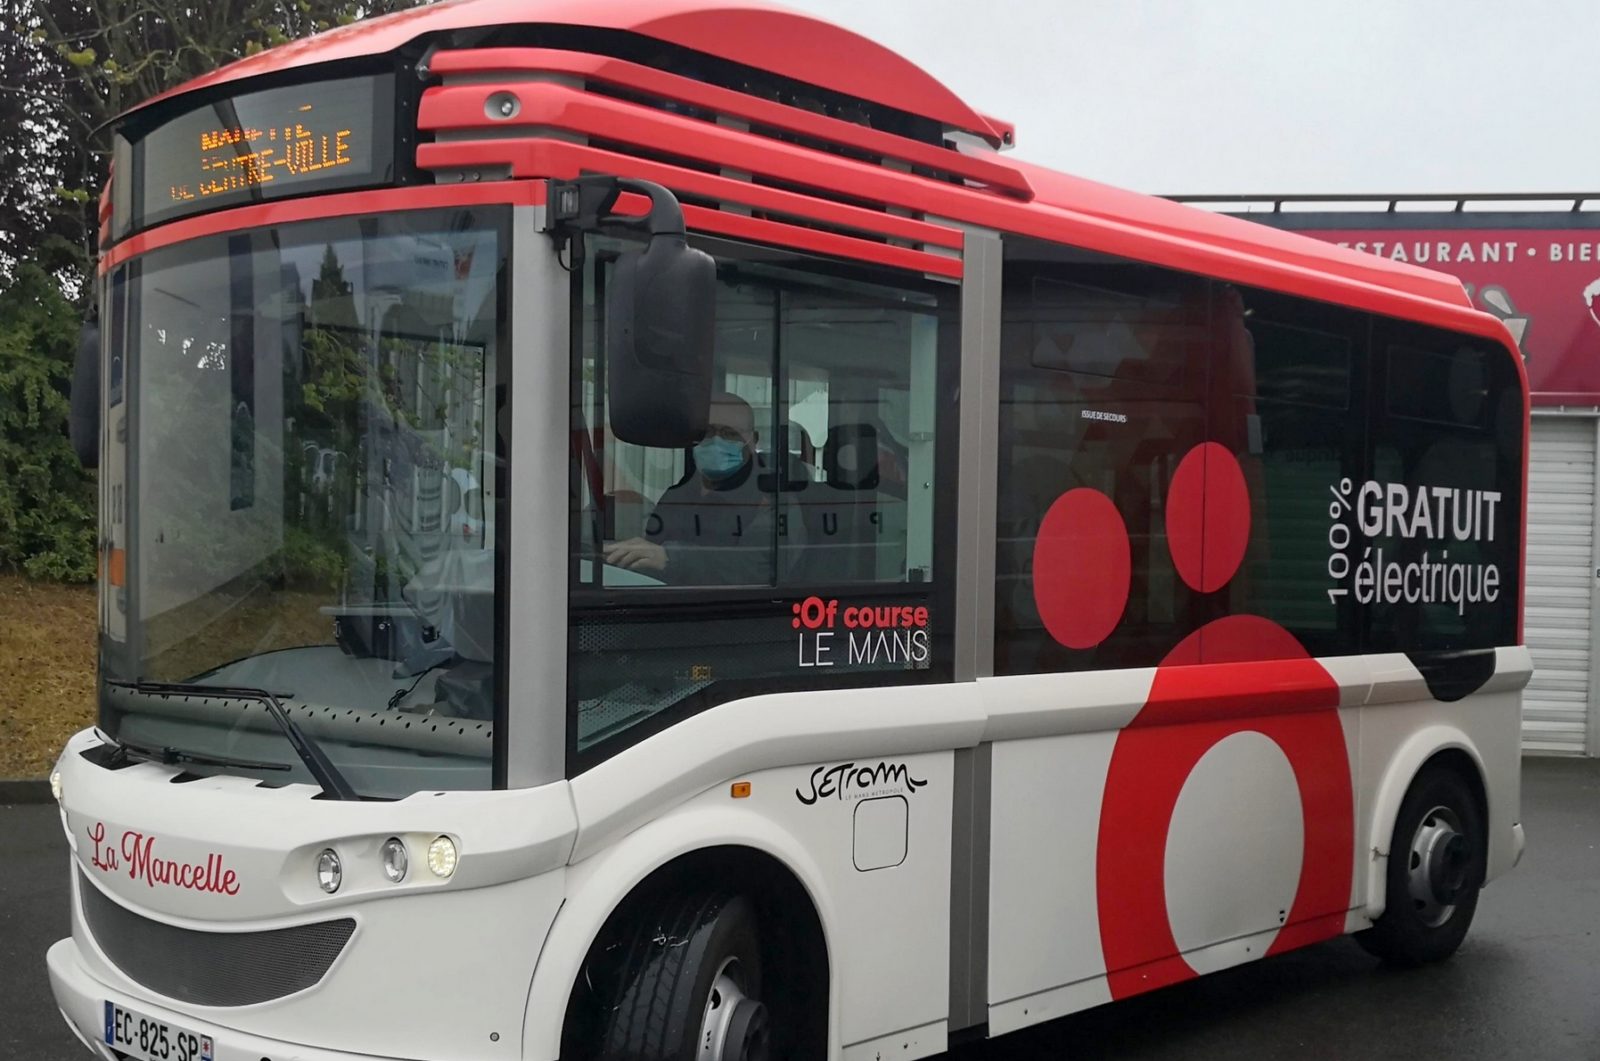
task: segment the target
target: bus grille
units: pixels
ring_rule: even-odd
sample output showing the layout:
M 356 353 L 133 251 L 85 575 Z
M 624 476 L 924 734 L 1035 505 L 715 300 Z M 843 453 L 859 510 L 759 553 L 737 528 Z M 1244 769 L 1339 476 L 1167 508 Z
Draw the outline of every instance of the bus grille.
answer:
M 237 932 L 205 932 L 176 927 L 145 918 L 117 904 L 84 877 L 79 881 L 85 920 L 99 947 L 113 964 L 134 981 L 161 995 L 191 1004 L 220 1007 L 249 1005 L 280 998 L 312 987 L 322 979 L 354 933 L 355 919 L 346 918 L 265 931 Z

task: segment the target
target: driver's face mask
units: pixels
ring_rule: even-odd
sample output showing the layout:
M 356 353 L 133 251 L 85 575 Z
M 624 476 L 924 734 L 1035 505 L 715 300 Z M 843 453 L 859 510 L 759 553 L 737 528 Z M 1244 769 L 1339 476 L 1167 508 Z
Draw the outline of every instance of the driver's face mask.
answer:
M 693 451 L 696 468 L 709 480 L 716 481 L 728 478 L 740 469 L 745 463 L 745 447 L 742 440 L 719 435 L 710 435 L 696 444 Z

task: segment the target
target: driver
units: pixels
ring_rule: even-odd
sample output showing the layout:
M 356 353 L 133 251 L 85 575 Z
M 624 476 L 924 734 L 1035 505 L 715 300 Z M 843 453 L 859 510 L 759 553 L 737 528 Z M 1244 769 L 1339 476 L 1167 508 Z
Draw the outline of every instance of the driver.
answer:
M 605 550 L 605 563 L 651 575 L 674 585 L 769 584 L 774 541 L 772 496 L 761 489 L 755 456 L 757 434 L 752 406 L 736 395 L 722 391 L 712 396 L 708 427 L 693 448 L 694 473 L 663 493 L 645 524 L 645 535 L 610 544 Z

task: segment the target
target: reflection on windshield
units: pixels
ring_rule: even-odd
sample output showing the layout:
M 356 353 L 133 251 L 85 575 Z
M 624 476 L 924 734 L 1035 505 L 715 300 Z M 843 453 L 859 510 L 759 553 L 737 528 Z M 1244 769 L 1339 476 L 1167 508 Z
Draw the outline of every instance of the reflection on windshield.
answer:
M 133 585 L 126 678 L 263 687 L 292 697 L 285 701 L 361 791 L 487 785 L 495 696 L 496 353 L 502 249 L 498 232 L 462 212 L 325 222 L 200 241 L 146 256 L 137 279 L 136 324 L 131 331 L 137 458 L 129 466 L 135 500 L 130 571 Z M 120 699 L 116 717 L 129 740 L 266 759 L 283 757 L 270 729 L 244 722 L 250 712 Z

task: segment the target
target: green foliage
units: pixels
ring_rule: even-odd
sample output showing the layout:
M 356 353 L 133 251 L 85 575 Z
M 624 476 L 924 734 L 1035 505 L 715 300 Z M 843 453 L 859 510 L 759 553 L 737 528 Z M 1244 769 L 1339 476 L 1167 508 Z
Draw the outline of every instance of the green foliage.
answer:
M 333 536 L 317 534 L 305 527 L 290 523 L 284 527 L 281 557 L 283 580 L 289 587 L 312 590 L 336 591 L 344 584 L 348 563 L 343 543 Z
M 68 292 L 84 288 L 93 268 L 98 220 L 96 204 L 109 161 L 113 118 L 143 101 L 239 59 L 335 27 L 416 7 L 422 0 L 94 0 L 8 0 L 0 5 L 0 275 L 8 274 L 12 262 L 30 259 L 31 244 L 46 230 L 63 236 L 75 254 L 62 268 Z M 56 185 L 80 191 L 83 197 L 64 201 L 49 194 Z
M 79 321 L 54 279 L 33 263 L 24 263 L 0 294 L 0 568 L 18 569 L 31 577 L 86 582 L 95 576 L 95 491 L 93 479 L 80 465 L 67 437 L 68 396 Z
M 95 503 L 93 479 L 79 467 L 65 435 L 66 398 L 78 321 L 91 313 L 99 199 L 110 158 L 112 118 L 148 98 L 248 55 L 334 26 L 413 7 L 423 0 L 94 0 L 12 0 L 0 4 L 0 352 L 0 569 L 17 568 L 34 577 L 85 580 L 94 577 Z M 300 549 L 305 564 L 295 571 L 326 573 L 325 558 Z M 330 359 L 346 358 L 347 352 L 327 343 L 321 354 Z M 339 385 L 352 391 L 358 381 L 345 374 Z

